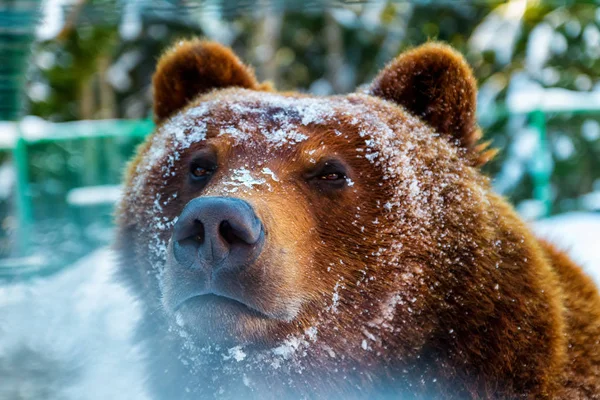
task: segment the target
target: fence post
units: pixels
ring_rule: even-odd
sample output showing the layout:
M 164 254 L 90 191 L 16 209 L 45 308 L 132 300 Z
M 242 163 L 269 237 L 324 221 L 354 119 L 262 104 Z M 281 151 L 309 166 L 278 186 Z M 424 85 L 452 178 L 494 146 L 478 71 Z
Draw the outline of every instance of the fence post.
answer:
M 17 239 L 18 255 L 25 256 L 29 247 L 32 222 L 33 217 L 29 184 L 27 145 L 26 140 L 20 135 L 15 144 L 13 151 L 13 157 L 17 176 L 16 183 L 17 212 L 18 220 L 18 228 Z
M 534 198 L 542 203 L 544 208 L 543 216 L 549 216 L 552 204 L 551 183 L 551 179 L 553 168 L 552 156 L 547 137 L 546 120 L 546 114 L 541 110 L 534 110 L 529 115 L 530 125 L 537 133 L 538 143 L 531 168 L 531 175 L 534 187 L 533 194 Z

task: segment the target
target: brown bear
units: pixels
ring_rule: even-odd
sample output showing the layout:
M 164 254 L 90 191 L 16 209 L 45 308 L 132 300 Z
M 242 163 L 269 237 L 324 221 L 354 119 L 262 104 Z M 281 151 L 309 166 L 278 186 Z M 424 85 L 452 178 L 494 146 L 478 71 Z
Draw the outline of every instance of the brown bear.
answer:
M 146 313 L 138 332 L 147 352 L 149 381 L 156 398 L 175 399 L 228 398 L 393 398 L 504 399 L 511 398 L 600 399 L 600 299 L 595 285 L 563 252 L 535 238 L 507 201 L 492 192 L 489 179 L 478 168 L 495 154 L 481 143 L 476 118 L 476 81 L 462 56 L 444 44 L 430 43 L 402 54 L 383 69 L 367 89 L 343 96 L 319 97 L 293 92 L 285 94 L 257 81 L 252 71 L 228 49 L 213 42 L 195 40 L 179 42 L 160 59 L 153 81 L 156 128 L 129 167 L 119 212 L 117 245 L 122 273 L 139 297 Z

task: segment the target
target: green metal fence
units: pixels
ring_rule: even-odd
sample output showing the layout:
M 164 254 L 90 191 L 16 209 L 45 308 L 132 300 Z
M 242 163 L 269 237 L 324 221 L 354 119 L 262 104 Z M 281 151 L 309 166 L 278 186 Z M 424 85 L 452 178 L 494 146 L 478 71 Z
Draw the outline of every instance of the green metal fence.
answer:
M 23 73 L 27 66 L 27 61 L 30 50 L 30 46 L 33 41 L 40 8 L 41 0 L 1 0 L 0 5 L 0 100 L 0 120 L 15 120 L 19 117 L 21 110 L 22 87 L 25 77 Z
M 40 208 L 47 208 L 50 213 L 59 214 L 67 212 L 69 220 L 75 220 L 76 229 L 82 234 L 78 236 L 79 241 L 85 239 L 84 231 L 87 226 L 103 217 L 106 224 L 110 224 L 113 197 L 106 194 L 114 193 L 122 178 L 121 172 L 134 149 L 153 128 L 153 123 L 149 120 L 100 120 L 60 123 L 36 122 L 36 130 L 27 129 L 27 124 L 22 122 L 5 125 L 0 130 L 3 135 L 3 140 L 0 151 L 10 152 L 15 170 L 15 196 L 14 203 L 16 214 L 17 228 L 13 235 L 14 249 L 8 258 L 0 259 L 0 277 L 11 278 L 49 272 L 61 267 L 60 262 L 49 261 L 34 257 L 38 251 L 35 235 L 48 213 L 41 212 Z M 61 172 L 61 180 L 65 181 L 63 189 L 54 196 L 38 189 L 38 195 L 33 195 L 33 189 L 49 176 L 34 176 L 31 166 L 38 159 L 43 159 L 47 146 L 58 146 L 65 149 L 64 159 L 56 161 L 64 171 Z M 74 154 L 85 154 L 86 150 L 91 150 L 91 156 L 84 159 L 71 169 L 76 171 L 66 171 Z M 100 203 L 81 196 L 88 190 L 93 197 L 101 198 Z M 85 208 L 92 210 L 86 216 Z M 54 148 L 53 154 L 59 152 Z
M 600 117 L 600 93 L 594 92 L 573 92 L 561 89 L 547 89 L 539 95 L 537 99 L 526 105 L 521 104 L 503 111 L 507 115 L 526 115 L 529 128 L 535 131 L 537 138 L 537 144 L 532 157 L 533 162 L 528 172 L 533 184 L 532 198 L 540 202 L 543 206 L 543 211 L 539 217 L 549 216 L 552 212 L 553 198 L 551 181 L 554 174 L 553 154 L 548 137 L 548 120 L 557 117 L 565 117 L 571 120 L 578 117 Z

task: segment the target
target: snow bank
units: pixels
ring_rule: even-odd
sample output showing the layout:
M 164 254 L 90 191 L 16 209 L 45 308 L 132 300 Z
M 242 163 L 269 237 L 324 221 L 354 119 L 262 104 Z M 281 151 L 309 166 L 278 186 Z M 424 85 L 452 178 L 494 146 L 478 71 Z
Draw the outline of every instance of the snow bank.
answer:
M 0 378 L 0 399 L 71 399 L 84 400 L 125 399 L 140 400 L 148 398 L 143 389 L 144 385 L 140 349 L 132 344 L 133 330 L 139 317 L 139 306 L 124 288 L 114 282 L 112 277 L 115 265 L 113 255 L 109 249 L 101 249 L 81 260 L 75 265 L 54 276 L 27 282 L 0 286 Z
M 73 189 L 67 194 L 67 203 L 74 206 L 87 206 L 109 204 L 114 204 L 118 202 L 122 193 L 122 189 L 120 185 L 101 185 L 99 186 L 92 186 Z
M 542 110 L 547 113 L 572 111 L 581 110 L 596 110 L 600 108 L 600 92 L 583 92 L 575 91 L 559 88 L 550 88 L 544 89 L 540 87 L 536 89 L 533 84 L 527 92 L 522 90 L 517 92 L 510 92 L 507 99 L 507 106 L 510 111 L 516 113 L 527 113 L 536 110 Z
M 11 196 L 15 182 L 16 178 L 15 170 L 12 163 L 6 162 L 0 165 L 0 200 L 7 200 Z
M 538 236 L 546 239 L 557 245 L 562 249 L 568 251 L 571 256 L 596 282 L 600 287 L 600 214 L 596 213 L 573 212 L 556 216 L 536 222 L 533 227 Z

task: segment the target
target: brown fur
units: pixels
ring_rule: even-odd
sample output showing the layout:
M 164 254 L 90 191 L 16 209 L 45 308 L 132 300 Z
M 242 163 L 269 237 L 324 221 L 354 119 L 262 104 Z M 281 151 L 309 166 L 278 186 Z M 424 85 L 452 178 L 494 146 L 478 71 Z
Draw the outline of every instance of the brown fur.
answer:
M 149 345 L 152 380 L 157 397 L 171 398 L 307 396 L 311 397 L 366 398 L 388 395 L 398 398 L 544 398 L 587 399 L 600 398 L 600 300 L 596 287 L 566 255 L 534 237 L 505 200 L 491 192 L 489 182 L 475 167 L 491 155 L 478 142 L 480 133 L 475 121 L 475 80 L 462 57 L 444 45 L 430 44 L 401 55 L 379 74 L 368 93 L 324 98 L 262 92 L 252 75 L 231 52 L 215 44 L 194 41 L 177 46 L 162 59 L 154 79 L 158 129 L 140 150 L 126 177 L 126 192 L 120 207 L 118 249 L 122 259 L 123 273 L 141 297 L 147 312 L 140 331 Z M 163 306 L 169 290 L 159 284 L 169 250 L 170 223 L 188 202 L 198 196 L 236 196 L 250 203 L 265 226 L 268 239 L 261 255 L 248 269 L 240 288 L 269 319 L 229 305 L 214 309 L 199 303 L 181 327 Z M 352 184 L 339 191 L 326 191 L 304 178 L 320 160 L 334 157 L 344 161 Z M 190 159 L 200 150 L 209 148 L 215 152 L 219 168 L 205 188 L 197 191 L 185 178 Z M 247 186 L 230 184 L 245 169 L 265 183 Z M 273 141 L 272 132 L 296 132 L 302 140 Z M 242 361 L 232 355 L 238 345 L 244 346 Z M 282 343 L 298 345 L 283 357 Z M 297 313 L 290 319 L 278 317 L 297 307 Z M 201 131 L 205 140 L 184 141 Z
M 369 90 L 373 95 L 392 101 L 403 106 L 410 112 L 426 121 L 438 132 L 457 142 L 457 144 L 478 155 L 477 164 L 481 165 L 494 156 L 494 151 L 482 152 L 488 145 L 477 145 L 482 133 L 476 123 L 476 82 L 470 67 L 459 53 L 448 46 L 440 43 L 431 43 L 403 53 L 385 67 L 374 80 Z

